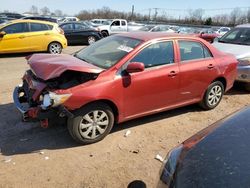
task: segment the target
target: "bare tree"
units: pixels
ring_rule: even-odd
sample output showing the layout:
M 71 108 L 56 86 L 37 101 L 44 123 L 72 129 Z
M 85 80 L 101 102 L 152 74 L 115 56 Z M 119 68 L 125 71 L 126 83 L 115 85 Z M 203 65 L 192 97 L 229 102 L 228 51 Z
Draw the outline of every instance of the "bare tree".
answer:
M 241 9 L 240 8 L 236 8 L 231 12 L 230 17 L 230 25 L 231 23 L 234 27 L 236 25 L 239 18 L 241 14 Z
M 38 13 L 38 8 L 36 6 L 32 5 L 30 9 L 30 13 L 34 15 L 37 15 Z
M 250 8 L 249 8 L 246 15 L 247 19 L 247 23 L 250 23 Z
M 63 17 L 63 12 L 60 10 L 58 9 L 54 11 L 55 16 L 61 17 L 62 15 Z
M 202 19 L 204 14 L 204 10 L 202 9 L 196 9 L 194 10 L 190 9 L 189 12 L 189 16 L 191 20 L 191 21 L 196 22 L 202 22 Z
M 42 15 L 49 15 L 50 13 L 50 12 L 49 8 L 45 6 L 46 7 L 41 8 L 40 11 Z

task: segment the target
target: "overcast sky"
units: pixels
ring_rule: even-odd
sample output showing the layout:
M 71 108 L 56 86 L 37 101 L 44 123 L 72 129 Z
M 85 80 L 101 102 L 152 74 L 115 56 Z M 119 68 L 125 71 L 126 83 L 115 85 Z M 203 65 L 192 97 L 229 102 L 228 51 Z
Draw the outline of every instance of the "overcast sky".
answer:
M 30 10 L 30 7 L 33 5 L 37 6 L 39 9 L 46 6 L 52 11 L 56 9 L 60 9 L 65 13 L 71 15 L 76 15 L 79 11 L 84 9 L 91 10 L 100 8 L 104 6 L 110 7 L 112 9 L 122 11 L 130 11 L 133 4 L 135 7 L 135 12 L 146 13 L 145 9 L 152 8 L 157 8 L 180 9 L 195 9 L 199 8 L 206 9 L 219 9 L 223 8 L 246 7 L 250 7 L 250 0 L 135 0 L 76 0 L 0 0 L 0 12 L 6 10 L 22 13 Z M 208 11 L 209 13 L 214 14 L 220 10 L 214 11 Z

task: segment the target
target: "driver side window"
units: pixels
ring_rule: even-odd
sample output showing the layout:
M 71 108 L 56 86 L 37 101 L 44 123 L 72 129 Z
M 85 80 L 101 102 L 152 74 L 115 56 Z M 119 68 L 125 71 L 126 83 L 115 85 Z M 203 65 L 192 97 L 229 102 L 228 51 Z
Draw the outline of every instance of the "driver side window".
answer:
M 7 26 L 0 31 L 2 31 L 6 32 L 8 34 L 13 34 L 20 33 L 29 32 L 28 27 L 29 26 L 25 23 L 18 23 L 11 25 Z
M 174 63 L 174 57 L 173 42 L 169 41 L 165 42 L 160 42 L 153 44 L 152 44 L 144 49 L 131 60 L 130 62 L 141 62 L 144 64 L 145 68 L 149 68 L 151 67 L 163 65 L 170 64 Z
M 114 21 L 112 24 L 112 26 L 120 26 L 120 21 Z

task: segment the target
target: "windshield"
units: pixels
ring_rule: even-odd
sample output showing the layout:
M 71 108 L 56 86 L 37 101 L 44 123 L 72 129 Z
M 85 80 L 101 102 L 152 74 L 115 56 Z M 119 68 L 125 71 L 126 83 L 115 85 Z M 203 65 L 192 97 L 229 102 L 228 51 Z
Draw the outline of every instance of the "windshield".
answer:
M 0 28 L 1 28 L 10 23 L 11 22 L 6 21 L 8 22 L 4 22 L 0 24 Z
M 145 26 L 139 29 L 141 31 L 148 31 L 155 27 L 156 26 Z
M 219 42 L 226 43 L 236 44 L 245 45 L 250 45 L 250 28 L 236 28 L 231 30 L 223 36 L 221 38 L 219 41 Z
M 143 41 L 140 40 L 126 37 L 118 36 L 111 36 L 106 38 L 105 38 L 91 45 L 75 54 L 75 57 L 94 65 L 102 68 L 107 69 L 113 66 L 114 65 Z

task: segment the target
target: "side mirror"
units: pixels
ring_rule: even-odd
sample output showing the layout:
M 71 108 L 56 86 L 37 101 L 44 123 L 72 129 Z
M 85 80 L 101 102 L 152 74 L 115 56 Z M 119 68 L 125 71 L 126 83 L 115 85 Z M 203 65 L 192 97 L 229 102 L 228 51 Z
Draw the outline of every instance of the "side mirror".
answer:
M 5 31 L 1 31 L 0 34 L 0 38 L 1 38 L 5 37 L 3 36 L 7 34 L 6 33 Z
M 145 67 L 143 63 L 139 62 L 133 62 L 129 63 L 126 69 L 127 72 L 130 73 L 140 72 L 144 71 Z
M 215 38 L 214 38 L 213 42 L 218 42 L 219 40 L 219 38 L 217 37 Z
M 199 35 L 202 35 L 206 33 L 203 31 L 199 33 L 201 34 Z

